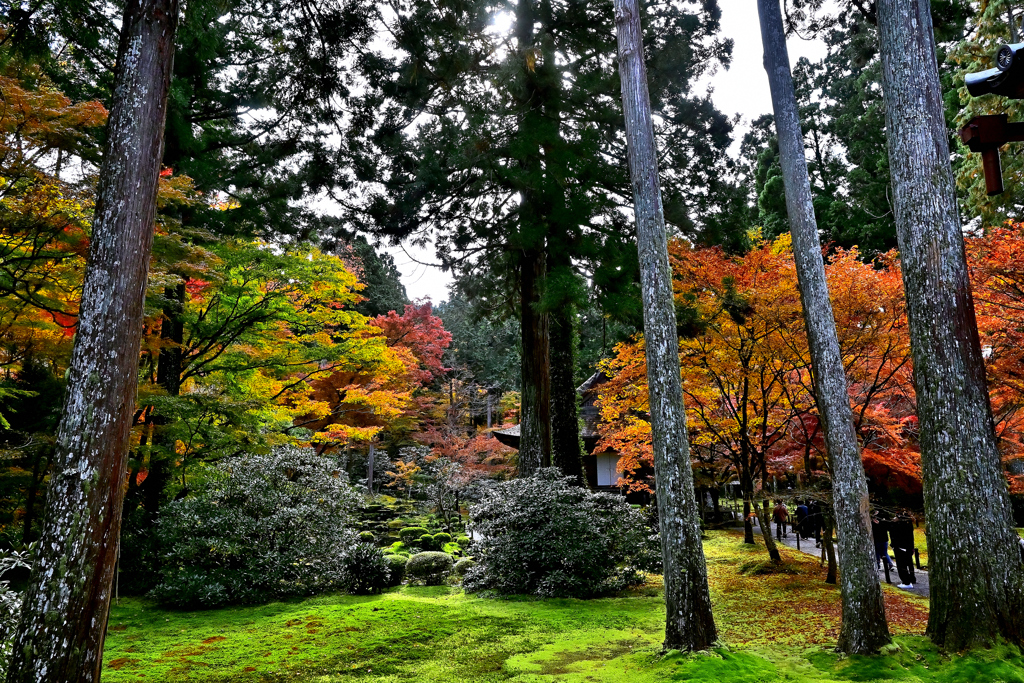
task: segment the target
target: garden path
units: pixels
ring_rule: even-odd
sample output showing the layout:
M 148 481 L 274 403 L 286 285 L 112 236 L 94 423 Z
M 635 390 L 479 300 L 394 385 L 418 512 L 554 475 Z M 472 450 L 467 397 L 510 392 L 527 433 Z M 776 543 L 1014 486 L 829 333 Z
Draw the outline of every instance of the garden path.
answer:
M 927 571 L 914 567 L 915 579 L 913 590 L 901 589 L 923 597 L 929 597 L 929 576 Z M 820 558 L 822 552 L 821 548 L 816 548 L 813 539 L 801 540 L 799 550 L 807 554 Z M 796 535 L 791 528 L 786 539 L 785 537 L 781 542 L 789 547 L 797 549 L 797 542 Z M 900 582 L 894 561 L 890 576 L 890 584 L 895 587 Z M 878 570 L 881 582 L 885 582 L 884 569 Z M 758 527 L 755 519 L 754 526 Z M 756 535 L 760 535 L 759 528 Z

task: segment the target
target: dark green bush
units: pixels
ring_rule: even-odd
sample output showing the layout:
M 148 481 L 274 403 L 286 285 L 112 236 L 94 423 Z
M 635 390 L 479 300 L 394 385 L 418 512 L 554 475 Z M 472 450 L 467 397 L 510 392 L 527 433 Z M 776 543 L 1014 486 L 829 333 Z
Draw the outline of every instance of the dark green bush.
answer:
M 160 580 L 149 595 L 164 603 L 185 607 L 213 607 L 229 603 L 261 602 L 278 596 L 301 595 L 346 588 L 345 555 L 354 546 L 364 546 L 351 528 L 359 497 L 333 459 L 316 454 L 313 450 L 290 447 L 279 447 L 269 454 L 246 455 L 223 460 L 188 497 L 169 503 L 162 511 L 156 527 L 161 544 Z
M 389 586 L 397 586 L 404 580 L 406 572 L 407 557 L 399 555 L 385 555 L 384 558 L 388 564 L 390 569 Z
M 443 532 L 432 535 L 435 546 L 439 548 L 443 547 L 445 543 L 448 543 L 452 541 L 452 537 L 450 534 Z
M 452 556 L 442 552 L 421 552 L 411 557 L 406 564 L 406 574 L 411 581 L 421 582 L 427 586 L 442 585 L 454 566 Z
M 469 558 L 464 558 L 455 563 L 452 571 L 458 576 L 462 577 L 473 567 L 477 565 L 477 562 Z
M 423 534 L 428 534 L 428 530 L 423 527 L 405 527 L 400 530 L 399 537 L 405 545 L 411 545 L 417 543 Z
M 343 565 L 345 572 L 345 587 L 348 592 L 359 595 L 375 594 L 380 592 L 391 585 L 392 568 L 389 561 L 385 559 L 381 549 L 370 543 L 360 542 L 355 544 L 344 554 Z
M 460 547 L 464 549 L 468 548 L 472 541 L 469 537 L 464 535 L 460 535 L 453 540 L 460 546 Z
M 635 570 L 634 554 L 637 538 L 648 532 L 642 515 L 630 507 L 621 496 L 593 492 L 577 485 L 554 468 L 539 471 L 532 477 L 500 483 L 488 490 L 480 504 L 471 509 L 472 526 L 482 537 L 474 545 L 474 558 L 478 564 L 466 573 L 464 585 L 468 591 L 493 590 L 501 594 L 532 594 L 548 597 L 589 597 L 618 590 L 643 578 Z
M 425 534 L 420 537 L 416 543 L 422 550 L 436 550 L 440 548 L 438 546 L 435 542 L 434 536 L 429 534 Z
M 363 542 L 372 543 L 375 541 L 373 533 L 369 531 L 364 531 L 359 533 L 359 540 Z

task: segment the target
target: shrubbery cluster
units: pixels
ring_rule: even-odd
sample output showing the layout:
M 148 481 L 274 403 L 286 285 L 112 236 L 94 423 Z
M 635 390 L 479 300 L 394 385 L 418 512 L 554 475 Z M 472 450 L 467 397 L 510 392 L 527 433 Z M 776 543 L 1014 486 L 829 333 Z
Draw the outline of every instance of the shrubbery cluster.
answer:
M 359 503 L 358 493 L 349 485 L 346 474 L 330 459 L 312 451 L 289 446 L 276 449 L 270 454 L 241 456 L 224 460 L 189 497 L 168 504 L 157 522 L 162 549 L 160 581 L 150 594 L 162 602 L 180 606 L 212 606 L 263 601 L 278 596 L 307 594 L 327 590 L 373 592 L 387 585 L 391 570 L 377 547 L 360 541 L 351 527 L 352 513 Z
M 463 584 L 468 591 L 492 590 L 501 594 L 532 594 L 548 597 L 588 597 L 620 589 L 643 580 L 636 564 L 637 555 L 646 552 L 646 526 L 642 515 L 628 505 L 621 496 L 592 492 L 575 484 L 555 468 L 540 471 L 532 477 L 504 482 L 493 487 L 471 511 L 472 526 L 481 536 L 474 549 L 475 566 L 468 568 Z

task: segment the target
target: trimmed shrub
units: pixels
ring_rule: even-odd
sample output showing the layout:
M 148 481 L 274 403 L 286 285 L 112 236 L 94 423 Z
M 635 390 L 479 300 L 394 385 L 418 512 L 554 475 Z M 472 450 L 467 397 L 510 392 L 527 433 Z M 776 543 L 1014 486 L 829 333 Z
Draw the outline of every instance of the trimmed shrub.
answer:
M 355 543 L 344 555 L 343 564 L 346 576 L 345 587 L 350 593 L 361 595 L 375 594 L 390 586 L 392 571 L 390 563 L 385 558 L 380 548 L 365 542 Z
M 389 586 L 396 586 L 402 583 L 405 577 L 408 557 L 399 555 L 385 555 L 384 558 L 388 564 L 390 571 Z
M 462 577 L 473 567 L 477 565 L 477 562 L 469 558 L 464 558 L 455 563 L 452 571 L 458 576 Z
M 162 548 L 160 579 L 150 595 L 162 603 L 183 607 L 212 607 L 230 603 L 260 602 L 285 595 L 301 595 L 347 588 L 346 552 L 360 544 L 351 526 L 352 514 L 361 500 L 334 461 L 311 450 L 288 447 L 276 448 L 272 453 L 223 459 L 189 497 L 169 503 L 161 513 L 156 529 Z
M 589 597 L 620 589 L 643 579 L 633 566 L 636 539 L 647 531 L 643 516 L 628 505 L 622 496 L 592 492 L 575 484 L 554 467 L 538 471 L 533 477 L 499 483 L 486 492 L 481 502 L 471 509 L 472 528 L 483 536 L 474 546 L 474 557 L 478 564 L 469 570 L 463 583 L 467 591 L 493 590 L 500 594 L 533 594 L 545 597 Z
M 433 540 L 436 547 L 443 547 L 447 543 L 452 542 L 452 537 L 449 533 L 441 532 L 433 535 Z
M 400 530 L 399 537 L 403 543 L 410 545 L 418 542 L 423 535 L 428 534 L 428 530 L 423 527 L 405 527 Z
M 461 548 L 465 549 L 469 547 L 472 542 L 469 537 L 464 535 L 460 535 L 454 539 L 454 542 L 458 544 Z
M 375 539 L 373 533 L 369 531 L 364 531 L 359 533 L 359 540 L 363 542 L 372 543 L 376 540 Z
M 410 554 L 410 548 L 405 544 L 400 541 L 398 541 L 389 546 L 386 551 L 386 554 L 403 555 L 407 558 Z
M 416 543 L 422 550 L 437 550 L 438 548 L 433 536 L 429 534 L 425 534 L 420 537 Z
M 454 566 L 452 556 L 442 552 L 421 552 L 411 557 L 406 564 L 406 574 L 411 581 L 421 582 L 427 586 L 442 585 Z

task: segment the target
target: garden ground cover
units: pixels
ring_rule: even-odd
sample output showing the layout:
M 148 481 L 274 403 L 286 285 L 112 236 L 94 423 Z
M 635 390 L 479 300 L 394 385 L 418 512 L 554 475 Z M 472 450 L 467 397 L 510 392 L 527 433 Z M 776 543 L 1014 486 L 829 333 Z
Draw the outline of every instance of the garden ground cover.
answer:
M 378 596 L 327 596 L 265 605 L 192 612 L 166 611 L 140 599 L 123 600 L 112 608 L 105 651 L 104 681 L 208 681 L 333 683 L 343 681 L 382 683 L 402 681 L 441 682 L 541 681 L 596 682 L 714 681 L 720 683 L 871 681 L 1003 681 L 1024 683 L 1024 656 L 1014 647 L 1002 646 L 963 657 L 942 655 L 922 635 L 927 617 L 927 600 L 886 588 L 887 608 L 900 651 L 886 656 L 841 658 L 830 650 L 840 626 L 838 589 L 822 583 L 823 571 L 814 559 L 784 547 L 788 572 L 763 575 L 764 547 L 743 546 L 741 533 L 711 532 L 705 546 L 713 599 L 723 647 L 693 656 L 660 653 L 664 608 L 657 580 L 617 597 L 594 600 L 497 600 L 464 595 L 457 587 L 403 587 Z

